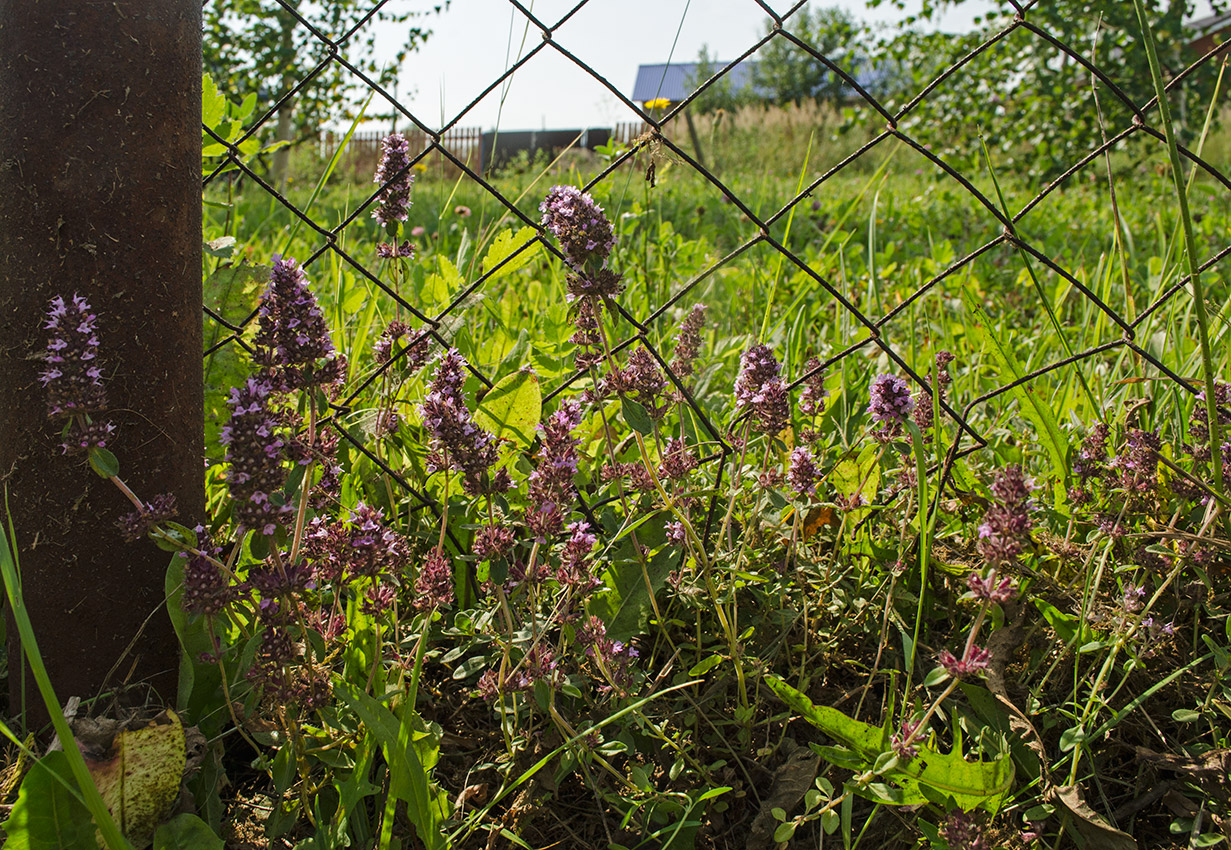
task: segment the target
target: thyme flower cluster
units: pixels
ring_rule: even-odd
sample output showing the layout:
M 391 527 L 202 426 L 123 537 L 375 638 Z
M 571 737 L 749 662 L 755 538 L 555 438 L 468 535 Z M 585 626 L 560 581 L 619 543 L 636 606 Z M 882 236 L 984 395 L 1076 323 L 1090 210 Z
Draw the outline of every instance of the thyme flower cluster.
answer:
M 463 474 L 463 487 L 470 496 L 505 491 L 512 485 L 507 472 L 503 470 L 490 478 L 486 472 L 499 460 L 496 437 L 475 423 L 466 405 L 463 385 L 465 381 L 466 361 L 456 349 L 450 349 L 439 357 L 429 393 L 419 408 L 421 419 L 430 436 L 430 448 L 427 468 L 432 472 L 450 469 Z
M 254 362 L 266 369 L 277 390 L 285 392 L 341 383 L 346 377 L 346 359 L 335 350 L 322 312 L 303 271 L 293 258 L 275 260 L 267 287 L 261 299 L 258 319 L 259 327 L 255 340 Z
M 51 301 L 44 328 L 50 332 L 44 356 L 47 365 L 40 375 L 40 381 L 46 389 L 48 418 L 64 421 L 62 451 L 68 453 L 104 447 L 115 427 L 110 423 L 91 421 L 89 415 L 106 411 L 108 398 L 102 380 L 103 367 L 98 355 L 97 316 L 86 299 L 75 293 L 69 301 L 58 296 Z
M 403 134 L 395 132 L 381 140 L 381 158 L 374 176 L 374 182 L 382 187 L 378 195 L 378 205 L 371 216 L 383 226 L 407 220 L 413 175 L 410 169 L 409 142 Z
M 745 351 L 741 356 L 741 366 L 734 390 L 737 407 L 752 414 L 756 430 L 773 437 L 787 426 L 790 418 L 790 404 L 785 384 L 781 376 L 781 366 L 768 345 L 758 344 Z
M 578 272 L 597 272 L 605 263 L 615 244 L 614 230 L 603 210 L 590 195 L 573 186 L 557 185 L 550 189 L 539 208 L 543 215 L 541 223 L 558 241 L 569 265 Z

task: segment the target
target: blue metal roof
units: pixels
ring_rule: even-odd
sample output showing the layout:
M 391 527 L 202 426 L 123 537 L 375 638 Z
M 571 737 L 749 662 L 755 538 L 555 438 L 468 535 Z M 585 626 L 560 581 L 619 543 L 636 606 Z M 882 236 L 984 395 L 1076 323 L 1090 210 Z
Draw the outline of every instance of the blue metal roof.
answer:
M 631 99 L 639 103 L 664 98 L 674 103 L 681 101 L 690 95 L 700 81 L 695 79 L 697 63 L 639 65 Z M 767 97 L 769 93 L 759 88 L 755 82 L 756 60 L 745 60 L 736 65 L 720 79 L 730 81 L 733 94 L 750 88 L 758 96 Z M 875 96 L 892 75 L 889 69 L 875 67 L 865 62 L 853 71 L 853 77 L 863 88 Z M 725 67 L 728 62 L 713 62 L 710 66 L 712 74 Z M 844 95 L 853 98 L 857 94 L 851 87 L 843 85 Z
M 684 100 L 695 89 L 697 63 L 646 64 L 639 66 L 631 100 L 641 103 L 661 98 L 676 102 Z M 722 79 L 730 81 L 734 93 L 752 85 L 754 70 L 756 62 L 744 61 L 732 68 Z M 710 64 L 712 74 L 725 67 L 729 62 L 715 62 Z

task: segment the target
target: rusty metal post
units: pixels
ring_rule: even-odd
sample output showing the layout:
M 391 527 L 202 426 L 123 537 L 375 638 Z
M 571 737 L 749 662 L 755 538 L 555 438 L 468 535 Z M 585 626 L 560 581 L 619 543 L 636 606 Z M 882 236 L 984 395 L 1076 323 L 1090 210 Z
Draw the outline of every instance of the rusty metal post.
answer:
M 163 606 L 165 570 L 170 556 L 146 540 L 124 543 L 115 522 L 132 508 L 116 487 L 92 473 L 81 458 L 61 455 L 57 428 L 48 421 L 36 354 L 46 346 L 45 311 L 52 296 L 82 294 L 95 309 L 114 433 L 109 446 L 120 459 L 121 477 L 142 498 L 170 491 L 178 500 L 180 522 L 191 526 L 204 519 L 200 134 L 201 2 L 194 0 L 0 0 L 0 400 L 0 477 L 14 521 L 26 600 L 57 695 L 87 698 L 125 682 L 150 684 L 157 700 L 174 702 L 179 647 Z M 15 629 L 9 628 L 10 713 L 21 711 L 22 671 Z M 31 683 L 26 694 L 28 717 L 37 722 L 46 717 Z

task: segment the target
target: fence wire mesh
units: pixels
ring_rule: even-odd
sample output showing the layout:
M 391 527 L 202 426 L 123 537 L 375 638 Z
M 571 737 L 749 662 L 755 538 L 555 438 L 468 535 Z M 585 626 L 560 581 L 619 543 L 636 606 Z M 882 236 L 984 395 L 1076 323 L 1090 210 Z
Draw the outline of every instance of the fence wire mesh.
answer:
M 987 447 L 991 438 L 975 414 L 1003 395 L 1082 361 L 1128 352 L 1189 394 L 1201 388 L 1138 337 L 1144 322 L 1189 292 L 1189 275 L 1174 281 L 1136 315 L 1124 315 L 1089 286 L 1083 273 L 1039 246 L 1025 225 L 1028 215 L 1042 210 L 1047 200 L 1132 139 L 1148 139 L 1165 151 L 1166 140 L 1157 97 L 1138 104 L 1091 58 L 1034 23 L 1031 14 L 1045 5 L 1039 0 L 1011 3 L 1016 15 L 893 109 L 860 83 L 855 69 L 831 60 L 791 30 L 807 0 L 778 11 L 762 0 L 750 0 L 774 23 L 770 29 L 664 113 L 649 110 L 557 37 L 562 27 L 585 8 L 613 5 L 607 0 L 580 0 L 556 21 L 547 21 L 519 0 L 507 0 L 520 25 L 528 25 L 541 39 L 451 118 L 437 125 L 428 122 L 344 56 L 346 46 L 391 1 L 373 2 L 366 16 L 345 33 L 322 32 L 288 0 L 277 0 L 283 11 L 324 47 L 326 56 L 236 139 L 224 139 L 207 126 L 203 130 L 229 151 L 202 183 L 207 189 L 235 170 L 286 210 L 320 242 L 312 254 L 298 258 L 308 272 L 334 258 L 420 323 L 416 333 L 447 347 L 455 327 L 450 321 L 491 278 L 535 244 L 560 259 L 565 258 L 532 211 L 497 187 L 474 155 L 472 134 L 464 132 L 478 106 L 539 55 L 554 54 L 619 101 L 641 133 L 582 188 L 642 173 L 645 161 L 671 160 L 696 172 L 722 201 L 731 203 L 745 219 L 749 233 L 740 243 L 638 316 L 618 302 L 615 306 L 628 332 L 612 344 L 614 354 L 643 345 L 666 373 L 707 434 L 713 450 L 703 462 L 719 464 L 718 481 L 735 454 L 729 434 L 689 392 L 654 339 L 665 339 L 674 306 L 687 304 L 706 280 L 748 253 L 783 262 L 813 280 L 826 300 L 850 320 L 854 331 L 843 348 L 833 351 L 808 373 L 797 372 L 790 390 L 850 357 L 876 349 L 919 388 L 931 392 L 930 380 L 893 343 L 898 326 L 925 295 L 982 259 L 1001 251 L 1023 255 L 1066 282 L 1104 316 L 1116 335 L 1015 376 L 961 404 L 943 398 L 939 405 L 958 434 L 943 464 L 939 502 L 955 459 Z M 498 203 L 510 221 L 536 230 L 538 236 L 461 286 L 443 309 L 434 310 L 403 295 L 369 258 L 347 244 L 346 231 L 367 220 L 384 187 L 370 184 L 370 192 L 342 221 L 331 225 L 314 217 L 307 204 L 298 203 L 249 161 L 241 146 L 262 134 L 310 83 L 330 65 L 339 66 L 396 114 L 417 146 L 410 168 L 431 160 L 445 162 Z M 1122 106 L 1130 118 L 1122 127 L 1107 127 L 1104 138 L 1012 212 L 987 196 L 970 174 L 935 153 L 928 141 L 906 128 L 909 119 L 936 92 L 970 69 L 981 55 L 1021 38 L 1046 43 L 1087 72 L 1100 93 Z M 911 150 L 943 183 L 960 188 L 969 202 L 970 219 L 992 235 L 918 284 L 906 298 L 877 315 L 790 246 L 785 230 L 791 214 L 839 176 L 894 141 Z M 876 112 L 884 128 L 800 188 L 786 203 L 764 216 L 753 201 L 704 163 L 682 133 L 679 118 L 744 62 L 775 40 L 791 43 L 842 80 L 862 108 Z M 417 489 L 344 425 L 363 395 L 398 363 L 394 357 L 331 403 L 333 426 L 344 439 L 413 497 L 419 509 L 441 510 L 432 496 Z M 218 326 L 217 340 L 206 352 L 207 359 L 228 345 L 244 345 L 244 332 L 257 315 L 227 316 L 206 305 L 205 315 Z M 1199 172 L 1214 186 L 1213 205 L 1231 204 L 1231 178 L 1182 143 L 1178 149 L 1186 168 Z M 1195 75 L 1217 74 L 1231 44 L 1214 45 L 1166 82 L 1170 94 Z M 1230 232 L 1224 245 L 1199 258 L 1199 273 L 1218 272 L 1231 250 Z M 545 390 L 545 403 L 588 376 L 580 370 Z M 495 383 L 482 364 L 470 364 L 475 377 L 488 389 Z

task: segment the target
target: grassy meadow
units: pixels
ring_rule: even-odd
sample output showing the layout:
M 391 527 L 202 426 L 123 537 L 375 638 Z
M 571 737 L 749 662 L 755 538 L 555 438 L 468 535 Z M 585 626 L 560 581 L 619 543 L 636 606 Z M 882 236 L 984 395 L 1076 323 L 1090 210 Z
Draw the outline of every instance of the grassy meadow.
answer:
M 907 144 L 888 137 L 787 208 L 794 197 L 873 137 L 818 111 L 746 112 L 698 124 L 703 156 L 727 192 L 666 149 L 640 151 L 590 189 L 614 227 L 607 267 L 623 278 L 599 296 L 582 287 L 539 226 L 539 205 L 554 184 L 585 186 L 622 153 L 570 153 L 489 177 L 516 213 L 471 179 L 418 172 L 407 220 L 396 230 L 415 256 L 380 259 L 371 179 L 298 153 L 284 196 L 320 227 L 307 224 L 250 180 L 215 180 L 206 191 L 206 306 L 236 326 L 258 309 L 275 258 L 299 259 L 349 374 L 340 386 L 284 400 L 282 428 L 339 438 L 286 478 L 284 504 L 298 507 L 299 525 L 248 538 L 228 564 L 243 591 L 185 626 L 214 636 L 213 664 L 231 686 L 232 711 L 213 694 L 193 693 L 187 718 L 226 743 L 191 787 L 202 818 L 227 839 L 277 847 L 355 846 L 652 848 L 835 847 L 1211 847 L 1231 836 L 1225 770 L 1230 711 L 1226 483 L 1212 462 L 1197 305 L 1186 281 L 1185 238 L 1165 145 L 1095 160 L 1052 191 L 976 152 L 963 171 L 983 202 Z M 267 586 L 256 579 L 281 547 L 352 532 L 365 505 L 405 551 L 390 574 L 316 572 L 315 583 Z M 472 421 L 495 437 L 499 458 L 473 481 L 441 461 L 429 401 L 460 385 Z M 207 406 L 212 440 L 232 415 L 226 399 L 254 368 L 227 329 L 207 319 Z M 1231 189 L 1201 172 L 1188 181 L 1193 240 L 1202 263 L 1231 246 Z M 1213 374 L 1229 375 L 1227 260 L 1202 271 Z M 209 475 L 216 541 L 232 529 L 226 445 L 212 443 Z M 1208 162 L 1231 171 L 1231 137 L 1224 126 L 1198 142 Z M 440 604 L 423 605 L 428 564 L 448 563 Z M 693 360 L 681 325 L 698 303 L 706 307 Z M 548 502 L 541 491 L 553 461 L 573 470 Z M 314 702 L 274 685 L 328 682 Z M 471 368 L 448 379 L 441 342 Z M 291 634 L 293 648 L 271 657 L 272 633 Z M 1013 217 L 1015 240 L 989 207 Z M 682 123 L 671 138 L 692 154 Z M 256 321 L 238 335 L 255 346 Z

